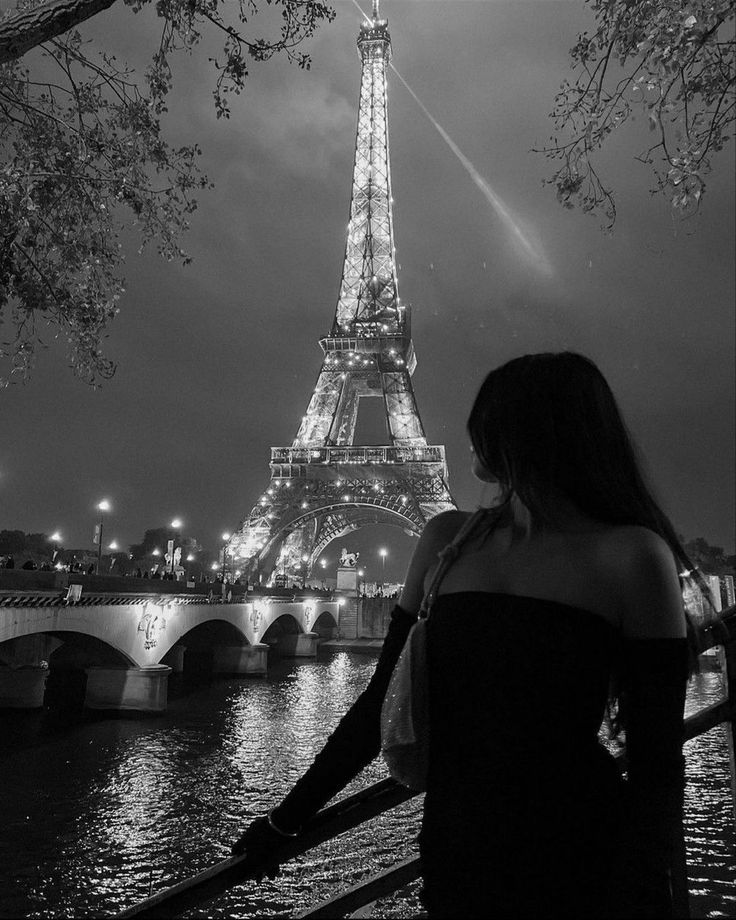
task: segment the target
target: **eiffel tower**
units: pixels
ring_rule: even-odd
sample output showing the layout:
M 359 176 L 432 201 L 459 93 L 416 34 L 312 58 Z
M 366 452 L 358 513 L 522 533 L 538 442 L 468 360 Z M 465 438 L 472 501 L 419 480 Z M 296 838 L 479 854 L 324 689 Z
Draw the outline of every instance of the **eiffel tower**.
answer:
M 378 0 L 373 0 L 372 19 L 361 24 L 357 43 L 362 70 L 349 225 L 336 312 L 330 333 L 319 340 L 324 356 L 317 383 L 291 447 L 272 447 L 269 485 L 225 549 L 235 568 L 246 572 L 251 579 L 267 581 L 279 573 L 291 582 L 311 573 L 314 562 L 330 542 L 366 524 L 395 524 L 411 535 L 418 535 L 430 517 L 456 506 L 449 491 L 444 446 L 427 444 L 410 379 L 417 364 L 411 337 L 410 308 L 399 300 L 394 243 L 388 141 L 387 68 L 391 58 L 391 42 L 387 20 L 379 19 Z M 382 446 L 360 446 L 353 443 L 360 399 L 371 397 L 383 399 L 388 443 Z

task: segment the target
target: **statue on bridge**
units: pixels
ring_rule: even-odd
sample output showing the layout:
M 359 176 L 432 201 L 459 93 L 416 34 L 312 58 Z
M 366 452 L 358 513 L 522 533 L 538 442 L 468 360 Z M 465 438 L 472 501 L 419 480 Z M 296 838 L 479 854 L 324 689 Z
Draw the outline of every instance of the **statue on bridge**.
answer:
M 339 563 L 341 567 L 355 567 L 360 553 L 349 553 L 346 548 L 343 547 L 340 558 Z

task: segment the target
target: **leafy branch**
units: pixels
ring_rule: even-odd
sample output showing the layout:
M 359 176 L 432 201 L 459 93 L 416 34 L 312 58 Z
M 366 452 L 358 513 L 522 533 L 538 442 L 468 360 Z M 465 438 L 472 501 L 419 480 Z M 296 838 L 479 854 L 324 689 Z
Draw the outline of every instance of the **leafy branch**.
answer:
M 576 79 L 563 81 L 550 114 L 555 129 L 547 144 L 537 150 L 559 164 L 546 183 L 556 186 L 558 200 L 565 206 L 602 215 L 609 230 L 616 221 L 615 194 L 598 172 L 597 157 L 612 134 L 639 111 L 644 111 L 650 130 L 658 135 L 656 142 L 635 158 L 651 167 L 657 182 L 651 193 L 666 194 L 676 212 L 686 217 L 700 207 L 712 161 L 732 135 L 736 98 L 735 40 L 733 36 L 734 0 L 588 0 L 597 21 L 594 33 L 583 32 L 570 52 Z
M 265 37 L 254 35 L 252 19 L 264 20 L 264 8 L 254 0 L 238 0 L 236 11 L 228 0 L 123 0 L 135 13 L 153 2 L 161 24 L 158 45 L 140 86 L 132 71 L 106 52 L 96 52 L 78 31 L 64 30 L 109 7 L 115 0 L 43 0 L 0 18 L 0 298 L 0 323 L 5 321 L 11 332 L 0 338 L 0 371 L 4 362 L 9 369 L 0 386 L 28 378 L 44 326 L 67 339 L 72 369 L 83 380 L 93 385 L 110 378 L 116 369 L 101 347 L 124 291 L 121 231 L 129 225 L 140 231 L 141 248 L 155 244 L 160 257 L 188 264 L 190 258 L 179 243 L 197 206 L 196 194 L 212 185 L 198 167 L 199 147 L 195 144 L 173 148 L 164 139 L 161 123 L 172 82 L 171 55 L 181 51 L 192 52 L 199 43 L 202 28 L 215 28 L 224 35 L 221 59 L 212 61 L 215 70 L 214 97 L 217 116 L 229 116 L 228 94 L 242 92 L 248 73 L 247 61 L 262 62 L 281 52 L 301 67 L 310 67 L 309 55 L 294 50 L 324 22 L 333 19 L 334 11 L 318 0 L 265 0 Z M 23 66 L 20 57 L 35 48 L 32 65 Z M 224 12 L 233 12 L 234 22 L 225 21 Z

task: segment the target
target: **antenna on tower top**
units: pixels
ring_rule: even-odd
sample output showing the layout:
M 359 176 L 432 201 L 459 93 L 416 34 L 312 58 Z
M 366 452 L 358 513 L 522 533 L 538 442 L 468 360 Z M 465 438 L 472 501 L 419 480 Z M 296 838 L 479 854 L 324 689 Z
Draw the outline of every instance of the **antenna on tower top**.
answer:
M 372 18 L 375 23 L 379 18 L 379 0 L 373 0 L 372 9 Z

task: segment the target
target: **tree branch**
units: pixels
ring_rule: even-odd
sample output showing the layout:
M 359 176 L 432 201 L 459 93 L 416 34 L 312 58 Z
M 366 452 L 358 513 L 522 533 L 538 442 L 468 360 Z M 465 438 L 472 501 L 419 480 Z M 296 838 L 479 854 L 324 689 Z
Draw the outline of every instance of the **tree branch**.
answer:
M 32 8 L 21 11 L 0 22 L 0 64 L 15 60 L 41 43 L 64 33 L 79 24 L 112 6 L 117 0 L 48 0 Z

